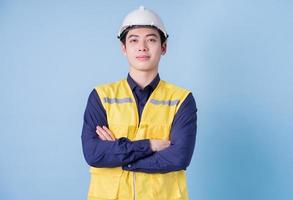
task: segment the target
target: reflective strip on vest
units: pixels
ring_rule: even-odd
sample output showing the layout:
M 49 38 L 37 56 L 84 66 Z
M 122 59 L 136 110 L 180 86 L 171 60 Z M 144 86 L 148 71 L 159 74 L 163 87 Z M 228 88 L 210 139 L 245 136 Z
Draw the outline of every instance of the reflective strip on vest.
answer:
M 105 97 L 104 100 L 105 103 L 113 104 L 115 103 L 119 104 L 120 103 L 131 103 L 134 101 L 130 98 L 113 98 Z
M 166 105 L 173 106 L 178 104 L 179 102 L 179 100 L 160 100 L 152 99 L 149 101 L 153 104 L 158 105 Z

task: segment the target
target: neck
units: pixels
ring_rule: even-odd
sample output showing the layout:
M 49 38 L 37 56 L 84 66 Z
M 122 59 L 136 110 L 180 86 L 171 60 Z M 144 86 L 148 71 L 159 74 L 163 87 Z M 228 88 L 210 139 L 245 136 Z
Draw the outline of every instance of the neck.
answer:
M 145 87 L 152 82 L 158 73 L 158 70 L 148 71 L 139 71 L 130 68 L 130 72 L 129 73 L 132 78 L 139 86 L 139 87 L 143 89 Z

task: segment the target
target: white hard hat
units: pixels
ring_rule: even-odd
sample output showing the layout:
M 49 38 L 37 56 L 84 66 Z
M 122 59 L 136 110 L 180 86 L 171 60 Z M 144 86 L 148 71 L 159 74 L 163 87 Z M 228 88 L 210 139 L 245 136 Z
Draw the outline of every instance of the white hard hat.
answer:
M 129 13 L 124 19 L 121 27 L 118 33 L 118 38 L 120 38 L 123 31 L 132 26 L 139 25 L 153 26 L 155 27 L 164 33 L 164 35 L 167 39 L 168 36 L 163 23 L 160 17 L 154 12 L 152 10 L 146 9 L 142 6 L 139 7 L 139 8 Z

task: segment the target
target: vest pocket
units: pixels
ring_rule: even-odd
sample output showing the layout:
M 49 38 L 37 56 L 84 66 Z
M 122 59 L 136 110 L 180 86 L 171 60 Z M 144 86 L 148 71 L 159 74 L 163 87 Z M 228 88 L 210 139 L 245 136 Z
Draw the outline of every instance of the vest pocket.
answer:
M 180 199 L 182 196 L 180 188 L 178 182 L 177 172 L 169 172 L 171 173 L 159 174 L 153 174 L 152 176 L 153 192 L 155 199 Z
M 91 173 L 91 177 L 89 189 L 89 194 L 88 192 L 89 197 L 99 198 L 108 199 L 116 199 L 118 195 L 118 192 L 120 180 L 122 173 L 122 172 L 121 168 L 94 168 L 92 167 L 90 171 Z

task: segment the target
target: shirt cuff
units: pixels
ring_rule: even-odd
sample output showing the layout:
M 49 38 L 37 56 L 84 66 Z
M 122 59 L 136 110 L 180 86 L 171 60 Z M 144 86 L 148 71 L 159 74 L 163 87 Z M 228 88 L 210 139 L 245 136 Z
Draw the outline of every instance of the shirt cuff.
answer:
M 144 152 L 146 156 L 152 154 L 153 152 L 151 148 L 150 140 L 148 139 L 143 139 L 145 140 L 141 140 L 135 141 L 133 143 L 133 150 L 136 152 Z
M 141 154 L 143 154 L 142 158 L 145 157 L 146 157 L 154 153 L 154 152 L 151 148 L 150 140 L 148 139 L 143 139 L 145 140 L 141 140 L 135 141 L 133 143 L 133 150 L 136 152 L 141 152 Z M 122 169 L 130 171 L 135 169 L 135 162 L 131 162 L 133 163 L 129 163 L 126 165 L 122 166 Z

